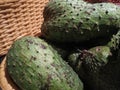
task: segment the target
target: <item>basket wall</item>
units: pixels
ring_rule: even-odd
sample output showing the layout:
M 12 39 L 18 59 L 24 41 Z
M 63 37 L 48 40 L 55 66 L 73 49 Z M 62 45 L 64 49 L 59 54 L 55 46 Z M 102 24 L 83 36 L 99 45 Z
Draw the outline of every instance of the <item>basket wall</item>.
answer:
M 49 0 L 3 0 L 1 1 L 0 2 L 0 56 L 5 55 L 12 44 L 14 40 L 15 40 L 24 36 L 29 35 L 36 36 L 40 35 L 40 28 L 43 21 L 43 11 L 45 6 L 48 1 Z

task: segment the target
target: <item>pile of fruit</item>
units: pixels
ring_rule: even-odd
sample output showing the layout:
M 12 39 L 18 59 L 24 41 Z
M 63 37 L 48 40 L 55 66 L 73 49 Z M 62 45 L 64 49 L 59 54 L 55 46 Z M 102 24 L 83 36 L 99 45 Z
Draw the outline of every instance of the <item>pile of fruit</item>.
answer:
M 41 30 L 41 36 L 39 37 L 26 36 L 19 39 L 14 42 L 7 54 L 7 69 L 9 74 L 12 79 L 21 90 L 120 90 L 120 50 L 120 6 L 112 3 L 107 2 L 96 3 L 92 4 L 82 0 L 51 0 L 46 6 L 43 13 L 44 17 L 44 21 Z

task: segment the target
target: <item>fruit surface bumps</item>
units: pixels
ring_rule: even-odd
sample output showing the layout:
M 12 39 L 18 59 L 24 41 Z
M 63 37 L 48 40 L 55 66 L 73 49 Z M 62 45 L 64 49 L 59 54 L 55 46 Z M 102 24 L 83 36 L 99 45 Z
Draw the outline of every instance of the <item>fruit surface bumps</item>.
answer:
M 114 4 L 110 3 L 99 3 L 91 4 L 86 2 L 82 0 L 51 0 L 45 8 L 44 13 L 44 18 L 45 20 L 42 26 L 42 35 L 46 38 L 52 41 L 61 42 L 82 42 L 97 38 L 106 37 L 110 37 L 117 32 L 120 27 L 120 7 Z
M 108 42 L 107 46 L 111 48 L 113 50 L 115 50 L 120 49 L 120 30 L 115 34 L 113 34 L 111 39 L 110 42 Z
M 8 72 L 13 80 L 21 89 L 22 90 L 83 90 L 83 85 L 81 81 L 78 77 L 78 76 L 68 64 L 60 57 L 54 49 L 43 40 L 39 38 L 30 36 L 26 36 L 14 42 L 12 46 L 8 52 L 7 57 L 7 66 Z
M 69 56 L 69 61 L 68 61 L 69 63 L 78 74 L 81 79 L 83 82 L 85 86 L 87 86 L 88 89 L 93 90 L 120 90 L 120 81 L 119 83 L 120 77 L 119 78 L 120 72 L 120 68 L 119 70 L 120 64 L 120 50 L 118 49 L 117 51 L 113 52 L 111 52 L 110 48 L 107 46 L 98 46 L 94 47 L 88 50 L 83 50 L 78 52 L 80 53 L 74 53 Z
M 79 50 L 72 53 L 69 57 L 68 61 L 69 63 L 78 74 L 81 79 L 83 80 L 84 84 L 86 84 L 85 86 L 87 85 L 89 89 L 91 88 L 93 90 L 118 90 L 120 89 L 119 84 L 120 76 L 119 78 L 120 71 L 119 66 L 120 68 L 120 31 L 118 31 L 117 34 L 113 35 L 111 39 L 107 44 L 103 46 L 99 46 L 91 47 L 90 49 L 86 50 Z

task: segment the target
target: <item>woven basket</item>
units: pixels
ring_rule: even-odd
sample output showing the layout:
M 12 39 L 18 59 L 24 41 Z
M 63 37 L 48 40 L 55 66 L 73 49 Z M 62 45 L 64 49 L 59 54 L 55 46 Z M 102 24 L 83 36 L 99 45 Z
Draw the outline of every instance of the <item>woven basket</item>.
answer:
M 0 0 L 0 56 L 5 55 L 13 42 L 15 40 L 21 37 L 28 35 L 36 36 L 40 35 L 40 28 L 43 21 L 43 11 L 44 7 L 49 0 Z

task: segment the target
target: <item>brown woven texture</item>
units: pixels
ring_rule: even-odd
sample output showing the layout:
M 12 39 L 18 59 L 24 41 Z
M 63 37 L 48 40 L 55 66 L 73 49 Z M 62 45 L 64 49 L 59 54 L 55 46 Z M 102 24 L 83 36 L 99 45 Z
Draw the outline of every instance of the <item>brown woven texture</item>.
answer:
M 22 37 L 27 35 L 36 36 L 40 35 L 40 28 L 43 21 L 43 11 L 46 4 L 49 0 L 0 0 L 0 56 L 5 55 L 12 44 L 14 40 L 15 40 Z

